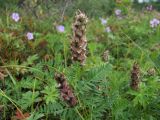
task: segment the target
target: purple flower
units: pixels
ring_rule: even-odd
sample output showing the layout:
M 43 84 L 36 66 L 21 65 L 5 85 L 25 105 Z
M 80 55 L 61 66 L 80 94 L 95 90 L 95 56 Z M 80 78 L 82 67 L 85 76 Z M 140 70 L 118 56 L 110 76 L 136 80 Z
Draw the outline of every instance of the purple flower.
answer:
M 110 27 L 106 27 L 105 30 L 105 32 L 110 33 L 108 32 L 112 32 L 111 31 Z
M 116 17 L 117 16 L 121 16 L 121 10 L 120 9 L 116 9 L 115 12 Z
M 152 11 L 153 10 L 153 6 L 151 5 L 150 5 L 145 8 L 149 11 Z
M 19 13 L 12 13 L 11 18 L 16 22 L 18 22 L 20 19 Z
M 30 40 L 34 39 L 33 34 L 34 33 L 28 32 L 26 35 L 27 39 Z
M 160 21 L 158 19 L 154 18 L 150 21 L 150 25 L 152 28 L 157 27 L 160 23 Z
M 102 26 L 103 25 L 107 24 L 107 19 L 101 18 L 100 18 Z
M 65 27 L 63 25 L 60 25 L 56 26 L 57 31 L 61 33 L 63 33 L 65 31 Z

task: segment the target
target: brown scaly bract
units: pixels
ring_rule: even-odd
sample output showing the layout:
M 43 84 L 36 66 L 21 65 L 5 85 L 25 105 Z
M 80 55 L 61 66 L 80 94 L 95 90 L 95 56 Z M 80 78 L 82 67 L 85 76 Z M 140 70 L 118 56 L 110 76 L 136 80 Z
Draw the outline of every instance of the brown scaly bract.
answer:
M 68 105 L 72 107 L 76 105 L 77 103 L 77 99 L 73 92 L 73 91 L 70 86 L 69 86 L 65 77 L 64 74 L 58 73 L 55 74 L 55 79 L 57 82 L 59 86 L 58 87 L 60 91 L 61 98 L 65 101 L 66 101 Z
M 71 45 L 72 60 L 75 61 L 77 61 L 81 63 L 81 65 L 84 65 L 85 64 L 86 56 L 86 45 L 87 47 L 86 32 L 85 34 L 86 30 L 86 25 L 88 21 L 88 19 L 85 14 L 80 11 L 79 11 L 76 13 L 75 20 L 72 27 L 73 31 L 73 35 Z
M 134 90 L 138 90 L 139 88 L 140 79 L 139 81 L 140 74 L 140 70 L 139 67 L 137 63 L 134 63 L 131 73 L 131 82 L 130 87 Z

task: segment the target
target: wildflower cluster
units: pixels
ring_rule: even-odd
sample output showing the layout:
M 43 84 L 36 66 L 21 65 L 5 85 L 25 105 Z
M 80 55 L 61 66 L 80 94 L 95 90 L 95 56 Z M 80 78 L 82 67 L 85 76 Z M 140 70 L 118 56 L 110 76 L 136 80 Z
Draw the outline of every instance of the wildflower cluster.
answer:
M 108 19 L 100 18 L 101 23 L 104 27 L 105 25 L 105 30 L 104 31 L 108 33 L 112 32 L 111 31 L 111 30 L 110 26 L 107 26 Z M 120 9 L 116 9 L 115 12 L 115 14 L 118 19 L 122 19 L 122 11 Z
M 105 25 L 105 30 L 104 31 L 108 33 L 112 32 L 111 31 L 110 26 L 107 26 L 107 23 L 108 19 L 100 18 L 101 23 L 104 27 Z
M 9 15 L 11 20 L 5 21 L 5 18 L 0 20 L 1 25 L 0 32 L 0 88 L 1 86 L 0 95 L 0 119 L 22 120 L 26 119 L 41 120 L 46 119 L 50 120 L 54 119 L 63 120 L 91 120 L 105 120 L 116 119 L 125 120 L 142 119 L 146 120 L 150 118 L 155 120 L 159 118 L 159 92 L 160 88 L 159 81 L 159 52 L 160 48 L 159 37 L 159 30 L 154 28 L 158 28 L 160 23 L 159 13 L 158 11 L 146 12 L 146 5 L 143 12 L 140 13 L 130 8 L 123 8 L 123 0 L 117 0 L 119 9 L 111 9 L 114 11 L 110 18 L 102 17 L 97 20 L 96 18 L 89 22 L 89 26 L 87 26 L 88 18 L 83 12 L 78 11 L 75 16 L 72 24 L 70 23 L 72 20 L 64 19 L 64 23 L 56 23 L 52 26 L 48 26 L 48 24 L 53 24 L 53 20 L 58 18 L 58 16 L 52 16 L 51 20 L 41 21 L 33 17 L 29 21 L 24 19 L 22 15 L 16 12 Z M 65 28 L 65 24 L 72 26 L 72 36 L 69 42 L 66 37 L 70 30 Z M 153 6 L 148 6 L 148 11 L 152 10 Z M 138 61 L 138 63 L 133 63 L 134 61 Z M 63 71 L 63 73 L 57 72 L 59 71 Z M 108 35 L 104 34 L 105 31 Z
M 12 20 L 16 22 L 19 22 L 20 18 L 20 17 L 19 13 L 15 12 L 14 11 L 11 15 Z M 57 25 L 56 28 L 57 31 L 61 33 L 64 33 L 65 31 L 65 27 L 62 25 Z M 26 36 L 27 40 L 33 40 L 34 38 L 34 36 L 32 32 L 27 32 Z
M 13 12 L 11 16 L 12 20 L 14 20 L 16 22 L 18 22 L 20 20 L 20 16 L 19 13 L 14 12 L 14 14 Z M 28 32 L 26 35 L 27 39 L 29 40 L 33 40 L 34 39 L 33 34 L 34 33 Z

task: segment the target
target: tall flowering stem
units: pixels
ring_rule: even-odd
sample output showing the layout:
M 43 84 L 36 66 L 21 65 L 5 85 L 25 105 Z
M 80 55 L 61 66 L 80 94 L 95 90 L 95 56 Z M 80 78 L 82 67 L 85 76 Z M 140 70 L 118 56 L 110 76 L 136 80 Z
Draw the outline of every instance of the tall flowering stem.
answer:
M 81 63 L 81 65 L 84 65 L 85 64 L 86 56 L 86 48 L 87 44 L 86 35 L 86 25 L 88 21 L 88 19 L 86 15 L 80 11 L 79 10 L 76 14 L 74 22 L 72 27 L 73 33 L 73 35 L 71 45 L 72 61 L 77 61 Z
M 131 82 L 130 87 L 134 90 L 138 90 L 139 88 L 140 78 L 139 80 L 140 75 L 140 71 L 139 67 L 137 63 L 134 63 L 131 73 Z
M 56 80 L 58 84 L 58 88 L 60 91 L 61 98 L 66 102 L 67 102 L 68 105 L 72 107 L 76 105 L 77 103 L 77 99 L 73 92 L 73 91 L 70 86 L 69 86 L 65 77 L 64 74 L 60 73 L 56 73 L 55 76 L 55 80 Z

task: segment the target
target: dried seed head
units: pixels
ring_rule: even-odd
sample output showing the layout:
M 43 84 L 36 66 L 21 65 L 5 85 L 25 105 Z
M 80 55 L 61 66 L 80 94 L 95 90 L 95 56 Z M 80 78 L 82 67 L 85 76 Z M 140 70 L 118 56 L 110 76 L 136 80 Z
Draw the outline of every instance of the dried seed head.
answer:
M 137 63 L 134 63 L 131 73 L 131 82 L 130 87 L 134 90 L 138 90 L 139 88 L 140 79 L 139 81 L 140 74 L 140 70 L 139 67 Z
M 86 25 L 88 21 L 88 19 L 85 14 L 80 11 L 79 11 L 76 13 L 75 20 L 72 26 L 73 34 L 71 45 L 72 61 L 77 61 L 81 63 L 81 65 L 84 65 L 86 58 L 86 45 L 87 47 L 86 32 L 85 34 L 86 30 Z

